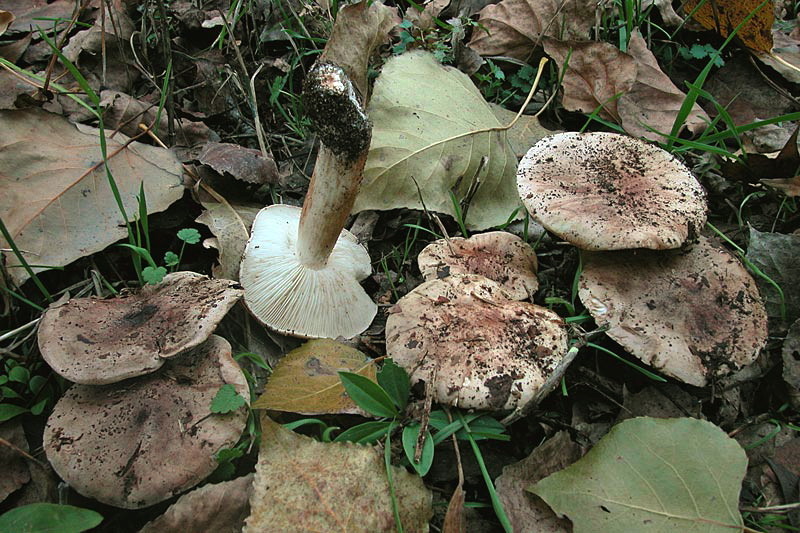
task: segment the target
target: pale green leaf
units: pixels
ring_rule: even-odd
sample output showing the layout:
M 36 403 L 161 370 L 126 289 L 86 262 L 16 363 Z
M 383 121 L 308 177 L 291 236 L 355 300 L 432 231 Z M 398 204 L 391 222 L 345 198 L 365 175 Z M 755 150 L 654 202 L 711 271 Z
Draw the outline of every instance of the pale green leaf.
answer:
M 572 465 L 540 481 L 528 489 L 542 498 L 560 515 L 565 515 L 572 521 L 575 533 L 603 532 L 608 533 L 627 533 L 635 531 L 658 533 L 701 531 L 705 533 L 727 533 L 741 528 L 742 518 L 738 510 L 739 491 L 747 466 L 747 458 L 742 448 L 719 428 L 706 421 L 691 418 L 661 419 L 642 417 L 627 420 L 617 425 L 583 458 Z
M 471 228 L 484 229 L 505 223 L 510 215 L 520 204 L 516 184 L 517 160 L 510 146 L 503 126 L 467 75 L 454 68 L 441 66 L 430 53 L 418 50 L 389 59 L 375 85 L 368 112 L 373 124 L 372 140 L 360 193 L 353 208 L 356 212 L 370 209 L 423 208 L 420 196 L 428 210 L 455 215 L 449 192 L 453 191 L 459 200 L 472 196 L 465 223 Z M 503 131 L 486 131 L 493 128 Z

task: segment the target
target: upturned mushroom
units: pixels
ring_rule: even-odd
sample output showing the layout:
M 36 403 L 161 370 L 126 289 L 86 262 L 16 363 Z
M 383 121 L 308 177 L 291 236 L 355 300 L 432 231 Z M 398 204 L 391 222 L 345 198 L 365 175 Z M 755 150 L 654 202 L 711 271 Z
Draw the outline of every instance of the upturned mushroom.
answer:
M 510 300 L 527 300 L 538 288 L 537 270 L 538 264 L 535 252 L 529 245 L 516 235 L 503 231 L 494 231 L 475 235 L 468 238 L 453 237 L 432 242 L 421 251 L 418 257 L 418 266 L 425 280 L 439 279 L 456 274 L 476 274 L 484 276 L 500 284 Z
M 533 218 L 554 234 L 580 248 L 588 250 L 614 250 L 639 248 L 670 249 L 679 247 L 690 237 L 696 235 L 705 223 L 707 208 L 704 190 L 689 170 L 672 155 L 656 146 L 627 136 L 603 132 L 585 133 L 567 132 L 546 137 L 534 145 L 520 162 L 517 176 L 519 192 L 523 203 Z
M 256 217 L 240 268 L 240 281 L 245 290 L 244 300 L 251 313 L 266 326 L 282 333 L 306 338 L 327 337 L 353 337 L 368 328 L 378 308 L 358 283 L 371 273 L 370 257 L 352 234 L 343 229 L 358 191 L 371 137 L 371 126 L 354 89 L 344 70 L 334 63 L 316 63 L 306 78 L 303 97 L 311 119 L 321 139 L 321 144 L 310 185 L 302 210 L 290 206 L 275 205 L 264 208 Z
M 38 344 L 43 358 L 56 373 L 73 382 L 89 385 L 108 384 L 149 373 L 161 367 L 166 360 L 205 341 L 232 306 L 241 298 L 243 292 L 236 282 L 222 279 L 214 279 L 192 272 L 169 273 L 159 285 L 148 285 L 140 291 L 108 299 L 78 298 L 50 306 L 43 315 L 38 329 Z
M 203 344 L 168 361 L 159 371 L 121 383 L 103 386 L 73 385 L 57 403 L 44 430 L 43 445 L 48 459 L 56 472 L 80 494 L 110 505 L 132 509 L 147 507 L 193 487 L 213 472 L 218 465 L 214 456 L 220 449 L 234 445 L 245 427 L 247 412 L 243 408 L 226 414 L 213 414 L 210 409 L 212 400 L 221 386 L 229 384 L 249 402 L 249 390 L 244 375 L 232 356 L 230 344 L 221 337 L 212 336 Z
M 658 252 L 649 250 L 583 253 L 584 266 L 580 279 L 579 297 L 599 325 L 608 328 L 606 333 L 632 354 L 665 374 L 695 386 L 704 386 L 712 379 L 723 376 L 753 362 L 767 342 L 767 314 L 754 280 L 735 257 L 703 236 L 688 250 Z
M 520 411 L 528 405 L 539 401 L 556 385 L 575 353 L 568 350 L 568 337 L 565 324 L 557 314 L 537 305 L 508 299 L 499 284 L 485 277 L 477 275 L 455 275 L 425 282 L 400 299 L 389 316 L 386 328 L 387 355 L 410 373 L 412 383 L 425 382 L 436 402 L 471 409 Z

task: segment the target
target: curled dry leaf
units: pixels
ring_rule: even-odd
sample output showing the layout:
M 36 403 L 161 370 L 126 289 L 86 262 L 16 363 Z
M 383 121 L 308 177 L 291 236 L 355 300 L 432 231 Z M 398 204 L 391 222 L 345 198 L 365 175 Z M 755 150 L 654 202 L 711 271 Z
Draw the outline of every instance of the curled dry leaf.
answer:
M 7 34 L 34 32 L 37 27 L 52 29 L 55 24 L 60 30 L 70 22 L 75 5 L 72 0 L 55 0 L 51 2 L 43 0 L 4 0 L 3 5 L 4 9 L 12 12 L 15 18 L 7 30 Z
M 771 32 L 774 18 L 773 2 L 760 0 L 716 0 L 712 1 L 688 0 L 683 5 L 684 12 L 690 15 L 706 29 L 715 31 L 723 37 L 727 37 L 736 28 L 755 12 L 753 16 L 738 30 L 736 36 L 745 46 L 754 51 L 767 53 L 771 51 L 773 45 Z
M 529 456 L 518 462 L 504 467 L 502 473 L 495 481 L 498 495 L 513 527 L 515 533 L 572 533 L 572 527 L 568 520 L 558 517 L 541 498 L 525 490 L 528 486 L 558 471 L 562 470 L 582 457 L 582 449 L 572 441 L 568 432 L 560 431 L 535 448 Z
M 263 393 L 253 404 L 253 408 L 257 408 L 298 413 L 307 415 L 330 414 L 364 414 L 347 395 L 338 375 L 339 370 L 356 373 L 376 381 L 375 363 L 360 351 L 330 339 L 315 339 L 290 352 L 280 360 L 273 370 Z
M 261 415 L 262 435 L 252 495 L 250 500 L 251 514 L 247 519 L 243 533 L 278 533 L 288 531 L 345 531 L 349 533 L 392 532 L 396 529 L 383 453 L 376 448 L 349 443 L 323 443 L 287 430 L 266 416 Z M 431 494 L 418 476 L 413 475 L 404 469 L 392 466 L 392 472 L 400 519 L 406 532 L 428 532 L 428 522 L 432 515 Z
M 0 35 L 3 35 L 6 31 L 11 23 L 15 20 L 14 14 L 8 11 L 0 10 Z
M 563 78 L 564 94 L 562 104 L 569 110 L 591 113 L 600 107 L 599 116 L 616 122 L 632 135 L 658 141 L 664 138 L 658 133 L 669 134 L 686 97 L 661 70 L 654 56 L 647 48 L 646 43 L 639 33 L 635 32 L 629 41 L 629 53 L 624 53 L 609 43 L 545 40 L 545 52 L 556 60 L 562 70 L 571 49 L 568 66 Z M 683 125 L 693 133 L 701 132 L 709 121 L 708 116 L 696 103 Z
M 170 360 L 157 372 L 119 384 L 100 386 L 74 385 L 59 400 L 47 422 L 43 438 L 47 458 L 59 475 L 81 494 L 107 504 L 129 509 L 147 507 L 190 488 L 212 473 L 218 465 L 214 456 L 220 449 L 234 445 L 242 434 L 247 418 L 246 408 L 223 415 L 210 412 L 211 402 L 219 388 L 230 383 L 242 397 L 249 400 L 249 389 L 244 375 L 232 356 L 230 344 L 221 337 L 212 336 L 203 344 Z
M 159 368 L 170 358 L 205 341 L 230 308 L 241 298 L 243 292 L 234 281 L 226 280 L 213 280 L 193 272 L 177 272 L 166 275 L 160 284 L 147 286 L 138 293 L 110 299 L 76 298 L 61 304 L 53 304 L 43 314 L 38 331 L 38 343 L 43 358 L 59 375 L 73 382 L 92 385 L 112 383 L 151 372 Z
M 101 105 L 104 109 L 104 125 L 109 130 L 117 130 L 131 137 L 141 134 L 142 130 L 138 125 L 143 124 L 163 132 L 168 131 L 168 119 L 166 113 L 159 113 L 158 104 L 151 104 L 134 98 L 127 94 L 117 91 L 105 90 L 101 92 Z M 207 142 L 219 137 L 210 128 L 200 121 L 193 122 L 176 116 L 175 123 L 175 144 L 179 146 L 191 146 Z
M 788 81 L 796 84 L 800 83 L 800 72 L 797 67 L 800 66 L 800 40 L 798 40 L 797 30 L 787 34 L 782 25 L 777 24 L 772 28 L 773 49 L 766 52 L 755 52 L 754 55 L 763 63 L 774 69 Z
M 0 176 L 0 216 L 18 247 L 35 272 L 46 270 L 44 265 L 61 266 L 98 251 L 126 236 L 125 225 L 103 169 L 97 130 L 86 126 L 75 126 L 62 117 L 36 110 L 0 111 L 0 168 L 4 169 Z M 169 150 L 133 142 L 123 147 L 127 139 L 121 133 L 108 141 L 109 167 L 114 177 L 126 212 L 130 214 L 138 212 L 137 196 L 142 185 L 147 199 L 148 213 L 156 213 L 165 209 L 183 195 L 181 164 Z M 11 280 L 18 285 L 29 278 L 13 254 L 3 251 Z M 8 249 L 9 245 L 0 237 L 0 249 Z
M 0 470 L 3 474 L 0 478 L 0 504 L 10 495 L 31 479 L 31 474 L 28 467 L 27 459 L 18 452 L 14 447 L 28 453 L 28 446 L 21 420 L 17 418 L 0 424 L 0 437 L 5 443 L 0 444 Z
M 600 327 L 608 327 L 606 334 L 638 358 L 662 372 L 679 380 L 697 386 L 704 386 L 714 378 L 721 377 L 752 363 L 767 342 L 767 315 L 754 279 L 730 253 L 702 237 L 689 251 L 653 251 L 643 250 L 583 254 L 584 268 L 580 278 L 579 297 Z
M 275 184 L 278 180 L 278 169 L 273 159 L 264 157 L 259 150 L 246 148 L 236 144 L 227 143 L 209 142 L 204 147 L 198 158 L 201 163 L 209 166 L 221 174 L 228 173 L 236 179 L 253 184 Z
M 681 26 L 684 22 L 682 17 L 679 16 L 672 6 L 672 0 L 642 0 L 640 9 L 643 13 L 649 6 L 653 5 L 657 8 L 666 27 L 671 28 L 675 28 Z
M 321 62 L 331 62 L 344 69 L 363 99 L 364 106 L 369 100 L 369 86 L 367 77 L 369 60 L 376 48 L 388 41 L 390 37 L 389 33 L 400 21 L 396 8 L 388 7 L 379 2 L 359 2 L 339 9 L 331 35 L 319 60 Z
M 205 210 L 194 220 L 207 226 L 214 235 L 214 239 L 208 239 L 202 244 L 207 248 L 215 248 L 218 252 L 217 264 L 212 267 L 213 274 L 215 278 L 238 280 L 240 264 L 244 250 L 250 235 L 250 229 L 261 206 L 232 204 L 225 201 L 219 202 L 212 199 L 200 200 Z
M 254 474 L 250 474 L 229 481 L 206 485 L 182 496 L 159 517 L 145 525 L 138 533 L 175 533 L 198 532 L 229 533 L 241 533 L 245 518 L 249 515 L 249 501 Z
M 496 4 L 487 6 L 480 11 L 478 22 L 480 26 L 474 30 L 469 46 L 483 56 L 507 56 L 526 61 L 532 54 L 536 46 L 540 44 L 543 37 L 550 37 L 566 40 L 586 40 L 594 23 L 597 4 L 596 0 L 504 0 Z

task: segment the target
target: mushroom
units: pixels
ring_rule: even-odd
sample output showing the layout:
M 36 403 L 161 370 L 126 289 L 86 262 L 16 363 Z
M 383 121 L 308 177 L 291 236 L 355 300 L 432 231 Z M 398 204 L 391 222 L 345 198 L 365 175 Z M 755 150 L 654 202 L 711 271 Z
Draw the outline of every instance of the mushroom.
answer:
M 211 401 L 222 385 L 231 384 L 239 394 L 249 401 L 249 391 L 244 375 L 232 357 L 230 344 L 221 337 L 212 336 L 201 345 L 166 362 L 158 372 L 124 382 L 102 386 L 73 385 L 57 403 L 44 429 L 43 444 L 48 459 L 57 473 L 79 493 L 110 505 L 131 509 L 147 507 L 193 487 L 214 471 L 218 465 L 214 456 L 220 449 L 235 445 L 245 426 L 248 411 L 241 409 L 225 414 L 211 414 Z
M 753 362 L 767 342 L 767 314 L 753 279 L 736 258 L 704 237 L 700 237 L 699 242 L 688 250 L 659 252 L 644 250 L 582 254 L 584 267 L 580 279 L 579 297 L 600 327 L 608 327 L 606 333 L 636 357 L 666 374 L 691 385 L 705 386 L 709 379 L 722 376 Z
M 556 384 L 576 352 L 567 350 L 568 337 L 564 322 L 552 311 L 533 304 L 509 300 L 500 285 L 485 277 L 477 275 L 455 275 L 424 282 L 402 298 L 389 316 L 386 327 L 387 355 L 410 373 L 412 383 L 425 382 L 432 388 L 433 401 L 469 409 L 503 410 L 512 409 L 519 411 L 543 398 Z
M 468 238 L 458 238 L 442 239 L 432 242 L 421 251 L 418 257 L 419 269 L 426 280 L 439 279 L 456 274 L 480 274 L 500 284 L 510 300 L 527 300 L 538 288 L 537 269 L 538 265 L 536 255 L 532 248 L 519 237 L 504 231 L 495 231 L 474 235 Z
M 322 142 L 309 188 L 302 210 L 282 205 L 266 206 L 256 217 L 240 268 L 240 280 L 245 290 L 244 300 L 251 313 L 263 324 L 279 332 L 300 337 L 353 337 L 368 328 L 378 308 L 358 283 L 372 272 L 369 255 L 350 233 L 343 229 L 359 187 L 371 137 L 371 126 L 352 85 L 343 69 L 331 63 L 316 63 L 307 76 L 304 91 L 304 101 Z
M 109 299 L 77 298 L 50 306 L 43 315 L 38 329 L 38 344 L 43 358 L 59 375 L 73 382 L 90 385 L 108 384 L 149 373 L 161 367 L 167 359 L 205 341 L 232 306 L 239 300 L 243 292 L 236 282 L 222 279 L 214 279 L 192 272 L 177 272 L 166 275 L 161 283 L 144 287 L 140 292 Z
M 638 248 L 665 249 L 677 248 L 701 229 L 705 222 L 707 208 L 704 190 L 689 170 L 672 155 L 656 146 L 627 136 L 604 132 L 586 133 L 566 132 L 547 137 L 535 144 L 522 159 L 518 168 L 518 186 L 521 199 L 532 217 L 553 233 L 580 248 L 591 250 L 613 250 Z

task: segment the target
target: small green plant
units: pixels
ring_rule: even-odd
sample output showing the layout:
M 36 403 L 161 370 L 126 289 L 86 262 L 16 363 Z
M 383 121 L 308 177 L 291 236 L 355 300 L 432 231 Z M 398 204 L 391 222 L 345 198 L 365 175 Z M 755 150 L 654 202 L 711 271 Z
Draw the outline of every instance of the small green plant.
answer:
M 47 408 L 52 406 L 59 395 L 58 385 L 54 380 L 43 375 L 48 372 L 48 367 L 43 363 L 38 361 L 25 365 L 11 358 L 6 358 L 3 362 L 0 371 L 0 423 L 4 422 L 23 414 L 41 415 Z
M 721 68 L 725 63 L 721 56 L 716 53 L 718 51 L 709 43 L 702 44 L 694 43 L 690 47 L 682 46 L 678 47 L 678 53 L 681 58 L 688 60 L 694 60 L 711 59 L 714 65 Z
M 457 410 L 452 420 L 444 410 L 437 410 L 430 413 L 429 424 L 436 432 L 425 429 L 425 443 L 417 453 L 421 427 L 418 421 L 407 423 L 402 432 L 403 449 L 408 462 L 420 476 L 426 475 L 432 465 L 436 445 L 455 434 L 456 439 L 469 441 L 486 484 L 495 512 L 505 531 L 509 533 L 512 529 L 487 470 L 477 442 L 484 439 L 509 440 L 503 425 L 492 417 L 479 413 L 464 414 Z M 339 372 L 340 379 L 348 394 L 359 407 L 384 420 L 367 422 L 346 430 L 336 437 L 333 441 L 349 441 L 361 443 L 371 443 L 385 437 L 387 441 L 385 445 L 388 472 L 391 433 L 398 425 L 407 403 L 410 390 L 410 380 L 404 369 L 388 358 L 377 376 L 377 383 L 361 375 L 345 372 Z
M 196 244 L 200 242 L 200 235 L 199 231 L 193 228 L 184 228 L 177 232 L 178 239 L 182 241 L 181 248 L 179 254 L 169 251 L 165 253 L 164 260 L 166 266 L 159 266 L 153 258 L 148 248 L 125 243 L 118 245 L 130 249 L 149 265 L 141 269 L 141 275 L 144 282 L 148 284 L 157 284 L 161 282 L 168 271 L 166 267 L 170 268 L 169 272 L 174 272 L 179 268 L 183 255 L 186 244 Z
M 34 503 L 11 509 L 0 516 L 0 533 L 33 532 L 58 531 L 62 533 L 78 533 L 97 527 L 103 520 L 103 516 L 94 511 L 68 505 L 62 505 L 50 503 Z

